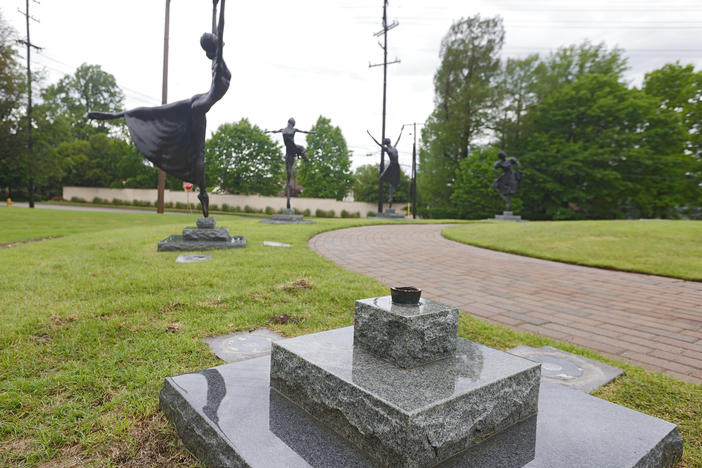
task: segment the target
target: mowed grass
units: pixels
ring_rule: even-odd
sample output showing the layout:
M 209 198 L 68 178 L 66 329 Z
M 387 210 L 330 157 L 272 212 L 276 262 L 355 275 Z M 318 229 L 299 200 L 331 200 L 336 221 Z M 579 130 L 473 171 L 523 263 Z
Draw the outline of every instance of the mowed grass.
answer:
M 31 209 L 16 207 L 8 207 L 0 205 L 0 245 L 54 237 L 59 237 L 76 233 L 83 233 L 138 226 L 190 223 L 194 225 L 196 216 L 175 214 L 156 216 L 152 212 L 148 213 L 135 210 L 134 213 L 81 211 L 77 210 L 59 210 L 39 208 Z
M 530 222 L 526 223 L 486 222 L 450 226 L 443 231 L 444 236 L 452 240 L 481 247 L 529 256 L 584 265 L 667 276 L 698 281 L 702 281 L 702 221 L 662 220 L 640 221 L 625 221 Z
M 307 240 L 317 232 L 372 222 L 360 220 L 318 219 L 316 224 L 284 226 L 259 223 L 254 219 L 221 216 L 217 224 L 247 237 L 248 248 L 213 252 L 213 261 L 190 264 L 175 264 L 176 253 L 156 253 L 157 242 L 192 222 L 163 225 L 147 225 L 82 233 L 0 250 L 3 271 L 0 281 L 0 466 L 68 466 L 79 462 L 91 466 L 198 466 L 158 409 L 158 393 L 165 377 L 221 364 L 201 338 L 265 326 L 290 336 L 351 325 L 355 299 L 387 294 L 387 287 L 372 279 L 345 270 L 318 256 L 307 247 Z M 533 346 L 552 345 L 626 368 L 626 375 L 598 392 L 598 396 L 678 424 L 686 442 L 683 466 L 702 466 L 702 387 L 602 358 L 593 352 L 533 335 L 518 332 L 461 315 L 460 335 L 504 350 L 522 343 Z M 287 313 L 292 319 L 288 324 L 271 325 L 269 318 Z M 263 240 L 291 243 L 291 248 L 264 247 Z M 49 210 L 33 210 L 30 216 L 51 217 Z M 42 227 L 33 238 L 51 236 L 52 232 Z M 118 226 L 132 225 L 128 213 Z M 38 218 L 36 226 L 46 225 Z

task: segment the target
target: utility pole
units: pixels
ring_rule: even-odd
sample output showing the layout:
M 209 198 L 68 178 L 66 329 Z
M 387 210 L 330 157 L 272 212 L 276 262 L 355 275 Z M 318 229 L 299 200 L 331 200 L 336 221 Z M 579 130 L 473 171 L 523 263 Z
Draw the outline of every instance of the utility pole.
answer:
M 394 22 L 388 26 L 387 19 L 387 10 L 388 0 L 383 0 L 384 4 L 383 9 L 382 30 L 374 34 L 375 38 L 383 35 L 384 40 L 383 44 L 378 43 L 384 52 L 384 59 L 382 64 L 369 64 L 369 68 L 383 65 L 383 93 L 382 116 L 382 127 L 381 144 L 385 138 L 386 126 L 386 103 L 387 81 L 387 65 L 391 64 L 400 63 L 400 60 L 396 58 L 393 62 L 388 62 L 387 57 L 387 32 L 400 24 L 396 21 L 392 21 Z M 383 213 L 383 182 L 379 180 L 378 201 L 378 213 Z M 379 175 L 384 171 L 384 159 L 385 151 L 381 148 L 380 164 Z
M 170 0 L 166 0 L 165 7 L 164 47 L 163 56 L 162 98 L 162 104 L 167 104 L 168 78 L 168 64 L 169 42 L 169 27 L 170 5 Z M 157 213 L 162 214 L 164 213 L 164 197 L 166 174 L 161 168 L 158 169 L 157 204 Z
M 416 169 L 417 147 L 417 125 L 423 125 L 423 123 L 413 122 L 414 123 L 404 124 L 403 127 L 411 125 L 413 126 L 413 135 L 414 139 L 412 155 L 411 183 L 410 192 L 410 196 L 412 205 L 412 209 L 413 219 L 416 219 L 417 190 L 416 189 Z
M 26 0 L 26 8 L 24 12 L 18 9 L 19 12 L 25 16 L 26 22 L 26 40 L 20 40 L 19 42 L 26 45 L 27 65 L 28 98 L 27 115 L 27 138 L 28 160 L 28 168 L 29 172 L 28 176 L 29 208 L 35 208 L 34 197 L 35 188 L 34 183 L 34 164 L 32 132 L 32 85 L 31 62 L 31 49 L 41 50 L 41 48 L 31 43 L 30 32 L 30 19 L 38 23 L 38 20 L 30 16 L 29 11 L 29 0 Z M 35 0 L 31 0 L 38 4 L 40 3 Z

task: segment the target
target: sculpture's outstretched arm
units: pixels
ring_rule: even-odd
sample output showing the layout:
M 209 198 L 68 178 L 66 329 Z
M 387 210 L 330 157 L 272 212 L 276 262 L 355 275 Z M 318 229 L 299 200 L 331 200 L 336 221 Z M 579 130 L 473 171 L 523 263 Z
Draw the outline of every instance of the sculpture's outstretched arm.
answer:
M 125 116 L 124 112 L 113 113 L 105 112 L 89 112 L 86 117 L 90 119 L 101 120 L 110 120 L 120 118 Z
M 265 133 L 280 133 L 284 130 L 282 129 L 278 129 L 280 130 L 265 130 Z
M 396 147 L 399 142 L 402 135 L 404 128 L 404 124 L 401 128 L 400 134 L 399 135 L 394 145 Z
M 225 0 L 221 0 L 219 21 L 216 34 L 218 39 L 218 43 L 216 60 L 221 63 L 223 54 L 223 47 L 224 43 L 223 40 L 224 20 Z M 216 1 L 213 1 L 214 7 L 216 10 Z
M 372 139 L 376 144 L 382 148 L 383 148 L 383 145 L 377 141 L 369 131 L 367 129 L 367 132 Z
M 316 132 L 312 131 L 306 131 L 300 130 L 296 128 L 293 129 L 297 132 L 308 134 L 316 134 Z

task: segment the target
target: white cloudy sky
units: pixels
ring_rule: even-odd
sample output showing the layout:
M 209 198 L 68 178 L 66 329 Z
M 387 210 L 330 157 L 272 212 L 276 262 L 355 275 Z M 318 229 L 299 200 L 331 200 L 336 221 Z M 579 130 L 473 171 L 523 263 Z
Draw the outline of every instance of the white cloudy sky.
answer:
M 224 57 L 233 75 L 230 90 L 208 113 L 210 132 L 219 125 L 246 117 L 262 128 L 275 129 L 283 127 L 290 116 L 295 116 L 299 129 L 309 129 L 321 113 L 341 128 L 353 153 L 354 167 L 379 160 L 377 149 L 366 134 L 366 128 L 379 137 L 381 125 L 382 67 L 369 69 L 369 63 L 382 62 L 382 50 L 373 34 L 381 29 L 382 0 L 227 0 Z M 702 4 L 697 0 L 569 0 L 519 0 L 390 0 L 388 21 L 398 20 L 399 26 L 389 33 L 389 59 L 399 58 L 402 63 L 389 66 L 387 133 L 394 140 L 403 124 L 424 121 L 433 109 L 433 75 L 439 63 L 439 44 L 453 20 L 478 13 L 484 16 L 502 15 L 507 37 L 502 57 L 519 57 L 536 52 L 544 54 L 560 46 L 590 41 L 625 48 L 630 68 L 626 78 L 639 85 L 645 73 L 677 59 L 702 70 Z M 41 22 L 31 24 L 31 40 L 44 49 L 33 57 L 33 67 L 45 69 L 47 81 L 52 83 L 84 62 L 98 65 L 114 75 L 127 96 L 127 107 L 160 104 L 165 0 L 30 0 L 30 13 Z M 211 66 L 199 47 L 199 36 L 210 28 L 212 3 L 208 0 L 171 0 L 169 103 L 209 89 Z M 25 0 L 3 0 L 0 13 L 24 37 L 24 17 L 16 10 L 25 8 Z M 399 146 L 401 163 L 407 171 L 411 160 L 412 136 L 406 131 Z

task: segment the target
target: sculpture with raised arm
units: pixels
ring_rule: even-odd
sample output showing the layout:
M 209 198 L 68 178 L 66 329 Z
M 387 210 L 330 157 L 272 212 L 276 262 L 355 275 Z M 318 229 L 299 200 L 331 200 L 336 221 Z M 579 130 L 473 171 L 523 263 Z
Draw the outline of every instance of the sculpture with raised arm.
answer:
M 395 187 L 399 184 L 401 169 L 399 165 L 399 159 L 396 147 L 399 142 L 402 135 L 402 129 L 397 140 L 393 146 L 389 137 L 384 138 L 382 144 L 378 142 L 368 130 L 366 131 L 376 144 L 388 154 L 389 159 L 389 163 L 380 176 L 380 181 L 390 184 L 389 198 L 388 201 L 390 209 L 392 206 L 393 198 Z
M 296 157 L 300 157 L 307 161 L 305 154 L 305 148 L 301 145 L 296 145 L 294 139 L 296 131 L 297 132 L 308 134 L 315 134 L 315 132 L 309 131 L 305 131 L 295 128 L 295 119 L 291 117 L 288 121 L 287 127 L 278 130 L 266 131 L 266 133 L 281 133 L 282 135 L 286 151 L 285 161 L 286 165 L 286 195 L 287 201 L 286 206 L 289 211 L 291 209 L 290 200 L 291 190 L 290 183 L 293 173 L 293 168 Z
M 506 203 L 506 211 L 510 211 L 511 200 L 511 196 L 516 193 L 521 185 L 523 178 L 523 174 L 520 170 L 520 165 L 517 159 L 513 157 L 507 158 L 506 152 L 500 151 L 498 155 L 499 160 L 494 164 L 493 171 L 498 174 L 500 169 L 504 172 L 493 182 L 492 187 Z
M 204 33 L 200 39 L 201 46 L 212 63 L 212 79 L 210 89 L 205 93 L 195 95 L 191 98 L 157 107 L 142 107 L 118 113 L 89 112 L 88 116 L 93 119 L 104 120 L 124 117 L 134 144 L 147 159 L 167 173 L 180 179 L 198 185 L 200 200 L 204 217 L 208 217 L 209 198 L 206 190 L 204 161 L 205 155 L 206 123 L 206 114 L 212 106 L 224 96 L 230 86 L 231 74 L 223 59 L 223 40 L 225 0 L 221 0 L 218 24 L 216 21 L 218 0 L 213 0 L 213 33 Z

